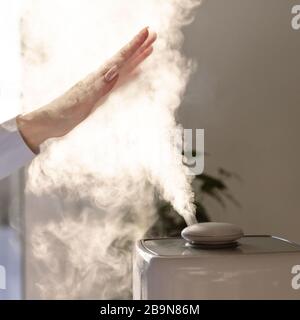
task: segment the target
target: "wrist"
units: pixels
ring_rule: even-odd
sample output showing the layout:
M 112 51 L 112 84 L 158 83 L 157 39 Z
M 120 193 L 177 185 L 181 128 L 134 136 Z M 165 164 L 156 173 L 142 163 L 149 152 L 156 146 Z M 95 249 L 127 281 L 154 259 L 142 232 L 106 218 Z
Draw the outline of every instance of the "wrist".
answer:
M 34 112 L 22 115 L 19 115 L 16 119 L 17 126 L 20 133 L 23 139 L 29 148 L 35 153 L 39 153 L 39 147 L 44 141 L 48 139 L 46 135 L 47 130 L 45 124 L 42 123 L 40 118 L 37 112 Z

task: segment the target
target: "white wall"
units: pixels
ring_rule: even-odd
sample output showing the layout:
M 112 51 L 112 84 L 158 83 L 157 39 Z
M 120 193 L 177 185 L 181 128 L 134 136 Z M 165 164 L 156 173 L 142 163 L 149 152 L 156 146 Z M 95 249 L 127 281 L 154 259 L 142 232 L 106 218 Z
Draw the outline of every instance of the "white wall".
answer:
M 210 204 L 210 211 L 212 219 L 230 221 L 244 226 L 246 232 L 275 234 L 300 242 L 300 214 L 299 209 L 300 187 L 300 149 L 299 145 L 300 93 L 300 30 L 296 31 L 291 28 L 291 8 L 298 1 L 273 0 L 206 0 L 198 10 L 195 22 L 185 30 L 186 37 L 184 49 L 188 56 L 193 57 L 198 61 L 199 67 L 190 84 L 179 117 L 186 127 L 205 128 L 206 151 L 211 155 L 205 159 L 206 172 L 215 173 L 217 167 L 221 166 L 237 173 L 242 177 L 242 182 L 232 181 L 230 185 L 232 192 L 241 203 L 242 209 L 229 205 L 225 213 L 219 206 Z
M 0 62 L 0 119 L 0 123 L 13 117 L 20 112 L 21 76 L 20 42 L 19 23 L 19 16 L 22 0 L 15 0 L 11 1 L 0 1 L 0 37 L 1 41 Z

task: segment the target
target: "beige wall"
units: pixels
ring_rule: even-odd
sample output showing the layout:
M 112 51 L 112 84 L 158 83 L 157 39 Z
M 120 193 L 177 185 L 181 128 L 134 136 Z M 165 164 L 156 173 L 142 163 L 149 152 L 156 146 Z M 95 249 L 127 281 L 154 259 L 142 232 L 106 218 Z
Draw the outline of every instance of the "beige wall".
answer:
M 195 58 L 199 65 L 198 70 L 193 76 L 186 95 L 184 106 L 179 116 L 186 127 L 205 128 L 206 150 L 211 156 L 206 157 L 206 171 L 214 173 L 219 165 L 237 173 L 243 178 L 242 182 L 232 181 L 230 185 L 232 192 L 242 205 L 242 209 L 229 205 L 225 213 L 220 207 L 210 205 L 211 217 L 216 220 L 225 220 L 240 224 L 247 232 L 276 234 L 300 242 L 300 214 L 299 209 L 300 187 L 300 148 L 299 144 L 300 94 L 300 31 L 294 31 L 291 27 L 291 7 L 298 1 L 274 0 L 207 0 L 198 11 L 195 22 L 185 30 L 186 37 L 184 49 L 188 56 Z

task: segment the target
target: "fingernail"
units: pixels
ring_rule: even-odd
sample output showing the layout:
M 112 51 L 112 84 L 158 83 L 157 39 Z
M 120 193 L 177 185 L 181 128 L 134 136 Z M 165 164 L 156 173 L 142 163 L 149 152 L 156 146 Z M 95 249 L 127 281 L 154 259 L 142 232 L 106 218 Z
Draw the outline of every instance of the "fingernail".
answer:
M 149 26 L 148 26 L 144 28 L 140 31 L 140 33 L 138 34 L 142 34 L 147 30 L 149 30 Z
M 118 68 L 117 66 L 113 66 L 105 75 L 104 77 L 106 81 L 110 82 L 111 81 L 118 75 Z

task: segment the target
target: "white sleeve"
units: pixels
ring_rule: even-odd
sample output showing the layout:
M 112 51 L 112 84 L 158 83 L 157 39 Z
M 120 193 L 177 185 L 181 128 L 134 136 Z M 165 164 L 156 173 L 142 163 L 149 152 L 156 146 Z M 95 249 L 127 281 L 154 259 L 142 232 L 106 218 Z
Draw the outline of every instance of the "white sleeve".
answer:
M 8 176 L 15 171 L 23 166 L 27 164 L 36 156 L 26 144 L 23 139 L 17 127 L 15 118 L 0 125 L 0 180 Z

